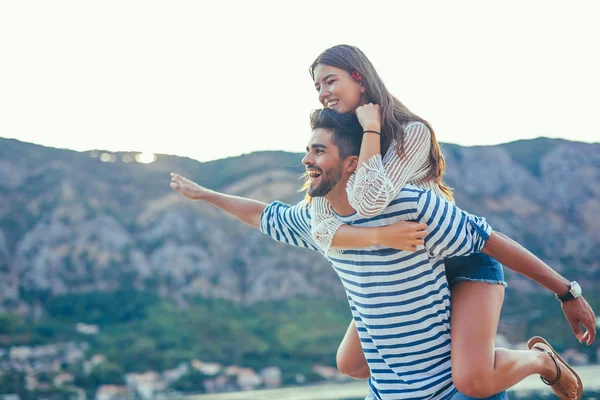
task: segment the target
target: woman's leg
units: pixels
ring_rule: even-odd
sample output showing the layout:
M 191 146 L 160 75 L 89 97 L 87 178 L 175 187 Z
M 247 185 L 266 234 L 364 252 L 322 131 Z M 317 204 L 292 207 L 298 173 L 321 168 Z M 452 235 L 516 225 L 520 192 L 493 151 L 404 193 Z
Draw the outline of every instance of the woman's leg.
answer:
M 454 284 L 451 293 L 452 302 L 451 317 L 452 376 L 455 386 L 461 393 L 470 397 L 484 398 L 506 390 L 530 375 L 539 374 L 550 381 L 557 377 L 556 366 L 548 354 L 537 350 L 527 350 L 523 351 L 495 348 L 495 339 L 505 290 L 502 285 L 479 282 L 464 281 Z M 576 379 L 566 368 L 562 368 L 562 381 L 568 393 L 576 394 Z
M 343 374 L 356 379 L 366 379 L 370 378 L 370 370 L 367 363 L 360 342 L 354 319 L 352 320 L 342 341 L 338 349 L 336 360 L 338 370 Z

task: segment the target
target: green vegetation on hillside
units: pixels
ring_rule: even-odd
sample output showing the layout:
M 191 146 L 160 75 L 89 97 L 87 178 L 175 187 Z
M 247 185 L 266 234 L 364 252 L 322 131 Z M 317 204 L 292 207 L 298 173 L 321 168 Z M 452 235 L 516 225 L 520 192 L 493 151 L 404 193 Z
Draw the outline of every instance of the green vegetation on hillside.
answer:
M 261 369 L 268 366 L 277 366 L 282 370 L 284 381 L 291 381 L 297 373 L 308 374 L 314 364 L 333 365 L 337 348 L 351 318 L 348 306 L 344 299 L 315 299 L 301 298 L 256 304 L 246 308 L 226 301 L 196 297 L 188 299 L 189 308 L 182 310 L 169 300 L 161 299 L 151 293 L 118 291 L 110 293 L 93 292 L 69 295 L 46 299 L 48 314 L 38 322 L 29 324 L 14 315 L 0 315 L 1 327 L 0 336 L 5 338 L 4 346 L 27 344 L 31 345 L 67 341 L 87 341 L 90 345 L 89 356 L 100 354 L 105 356 L 108 363 L 87 377 L 78 376 L 78 383 L 89 389 L 101 383 L 115 383 L 119 374 L 131 372 L 161 371 L 195 359 L 203 361 Z M 79 322 L 97 324 L 101 330 L 98 335 L 87 336 L 76 332 L 75 325 Z

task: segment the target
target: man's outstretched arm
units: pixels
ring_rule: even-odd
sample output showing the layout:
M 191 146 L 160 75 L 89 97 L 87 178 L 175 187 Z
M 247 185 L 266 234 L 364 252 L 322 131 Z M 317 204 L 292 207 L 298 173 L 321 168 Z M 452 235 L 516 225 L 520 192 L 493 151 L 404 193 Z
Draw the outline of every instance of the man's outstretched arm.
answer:
M 201 186 L 194 182 L 184 177 L 171 172 L 171 180 L 170 187 L 177 192 L 193 200 L 201 200 L 219 208 L 251 226 L 258 229 L 260 228 L 260 223 L 261 215 L 267 206 L 267 204 L 256 200 L 241 197 L 229 195 L 214 191 Z
M 569 290 L 570 282 L 522 246 L 502 233 L 493 232 L 481 251 L 495 259 L 510 269 L 536 282 L 556 294 L 563 294 Z M 596 317 L 591 307 L 583 297 L 578 298 L 561 304 L 564 313 L 574 333 L 581 343 L 591 344 L 594 340 L 596 335 Z M 584 327 L 586 331 L 582 332 L 580 325 Z

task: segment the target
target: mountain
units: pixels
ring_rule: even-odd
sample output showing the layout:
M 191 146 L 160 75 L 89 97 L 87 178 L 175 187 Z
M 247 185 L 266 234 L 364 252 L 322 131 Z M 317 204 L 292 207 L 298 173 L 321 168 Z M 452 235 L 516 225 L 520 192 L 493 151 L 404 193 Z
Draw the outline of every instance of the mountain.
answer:
M 131 289 L 156 293 L 163 297 L 181 299 L 188 295 L 225 299 L 242 305 L 301 296 L 343 298 L 340 282 L 323 258 L 315 253 L 273 242 L 267 237 L 208 205 L 192 202 L 173 192 L 168 186 L 171 171 L 178 172 L 210 188 L 267 202 L 277 199 L 292 203 L 300 200 L 301 153 L 261 152 L 204 163 L 185 158 L 161 155 L 151 165 L 134 162 L 136 153 L 80 152 L 45 147 L 0 138 L 0 303 L 5 310 L 27 315 L 44 309 L 45 299 L 68 294 Z M 570 279 L 579 279 L 588 295 L 600 281 L 600 234 L 596 228 L 600 220 L 600 145 L 539 138 L 496 146 L 463 147 L 445 144 L 443 148 L 447 163 L 446 182 L 455 189 L 457 204 L 472 213 L 486 217 L 494 228 L 511 236 Z M 519 275 L 506 271 L 512 297 L 547 292 Z
M 267 237 L 207 205 L 192 202 L 173 192 L 168 186 L 171 170 L 184 175 L 210 188 L 267 202 L 277 199 L 289 202 L 300 201 L 301 154 L 280 152 L 261 152 L 204 163 L 174 156 L 160 155 L 154 163 L 144 164 L 132 161 L 136 153 L 80 152 L 46 147 L 0 138 L 0 302 L 6 307 L 18 305 L 27 308 L 27 294 L 38 293 L 52 295 L 132 287 L 170 296 L 197 293 L 209 298 L 218 297 L 245 304 L 300 295 L 342 295 L 341 285 L 326 261 L 317 254 L 270 241 Z M 457 204 L 470 212 L 486 217 L 494 228 L 511 236 L 559 271 L 584 283 L 584 290 L 596 287 L 600 277 L 600 231 L 596 228 L 600 222 L 600 145 L 540 138 L 494 146 L 464 147 L 446 144 L 442 147 L 448 164 L 445 181 L 455 189 Z M 509 284 L 520 290 L 538 290 L 536 285 L 509 272 Z

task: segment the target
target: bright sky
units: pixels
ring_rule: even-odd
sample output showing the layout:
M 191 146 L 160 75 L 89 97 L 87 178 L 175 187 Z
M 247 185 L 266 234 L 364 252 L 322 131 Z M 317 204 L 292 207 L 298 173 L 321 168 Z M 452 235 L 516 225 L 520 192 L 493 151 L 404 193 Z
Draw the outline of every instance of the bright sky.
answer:
M 600 142 L 599 112 L 600 108 L 600 2 L 595 0 L 409 1 L 332 1 L 318 0 L 286 1 L 251 1 L 55 0 L 51 1 L 1 0 L 0 5 L 0 136 L 49 146 L 81 150 L 138 151 L 179 155 L 205 161 L 261 150 L 303 151 L 309 134 L 308 117 L 310 110 L 320 106 L 307 68 L 322 50 L 336 44 L 353 44 L 364 50 L 392 92 L 414 112 L 431 122 L 440 141 L 468 145 L 494 144 L 543 136 L 590 142 Z

